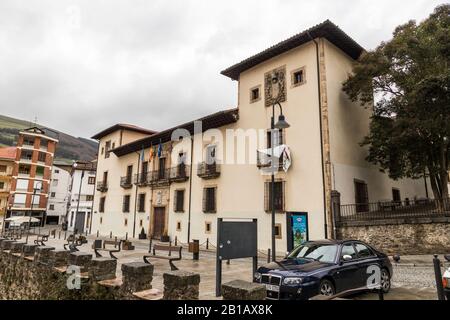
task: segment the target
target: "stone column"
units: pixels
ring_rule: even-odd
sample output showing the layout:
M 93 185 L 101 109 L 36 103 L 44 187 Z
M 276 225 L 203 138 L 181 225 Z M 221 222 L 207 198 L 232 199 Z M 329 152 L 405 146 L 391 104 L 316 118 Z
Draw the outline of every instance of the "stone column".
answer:
M 199 296 L 199 291 L 200 275 L 195 273 L 179 270 L 164 273 L 163 277 L 164 281 L 164 293 L 163 300 L 198 300 Z
M 26 257 L 34 256 L 36 248 L 38 247 L 38 245 L 32 244 L 25 244 L 23 247 L 23 256 Z
M 87 272 L 92 259 L 92 254 L 87 253 L 83 252 L 71 252 L 69 256 L 69 265 L 72 265 L 79 266 L 81 272 Z
M 11 253 L 22 253 L 24 245 L 25 245 L 25 242 L 16 242 L 11 244 Z
M 264 300 L 266 297 L 266 289 L 264 285 L 245 281 L 241 280 L 236 280 L 222 284 L 222 292 L 224 300 Z
M 115 259 L 103 257 L 93 258 L 89 267 L 89 273 L 93 280 L 97 281 L 108 280 L 114 279 L 116 276 L 117 260 Z
M 68 263 L 69 255 L 69 251 L 63 250 L 52 250 L 54 251 L 50 251 L 50 254 L 49 265 L 53 267 L 67 267 Z
M 12 244 L 16 242 L 15 240 L 3 240 L 1 243 L 0 252 L 2 252 L 6 250 L 10 250 L 12 245 Z
M 50 255 L 50 251 L 54 250 L 55 249 L 54 247 L 46 246 L 37 246 L 35 249 L 35 259 L 34 259 L 36 263 L 47 264 L 49 263 Z
M 136 292 L 151 289 L 152 287 L 151 282 L 152 282 L 154 267 L 153 265 L 141 262 L 133 262 L 122 264 L 121 270 L 122 272 L 122 290 L 129 292 Z

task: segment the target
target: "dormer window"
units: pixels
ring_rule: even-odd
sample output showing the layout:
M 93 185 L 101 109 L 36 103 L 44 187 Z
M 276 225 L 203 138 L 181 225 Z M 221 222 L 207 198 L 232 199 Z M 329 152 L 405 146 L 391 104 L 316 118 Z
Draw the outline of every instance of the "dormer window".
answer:
M 250 89 L 250 103 L 253 103 L 259 101 L 261 99 L 261 95 L 260 88 L 262 86 L 257 86 Z
M 303 67 L 292 71 L 291 74 L 291 83 L 293 87 L 299 86 L 305 83 L 305 68 Z

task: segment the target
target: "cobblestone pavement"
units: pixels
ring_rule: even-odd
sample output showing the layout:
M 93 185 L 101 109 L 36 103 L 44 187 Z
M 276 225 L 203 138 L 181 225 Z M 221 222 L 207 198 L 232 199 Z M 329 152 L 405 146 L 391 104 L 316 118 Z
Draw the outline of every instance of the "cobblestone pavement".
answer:
M 433 257 L 430 255 L 426 256 L 402 256 L 399 264 L 393 264 L 394 274 L 392 281 L 392 289 L 390 293 L 385 296 L 385 300 L 405 300 L 436 299 L 436 293 L 433 267 L 432 262 Z M 188 252 L 187 248 L 183 248 L 183 260 L 174 263 L 182 270 L 191 271 L 200 274 L 201 278 L 200 287 L 200 299 L 216 299 L 215 294 L 215 252 L 202 250 L 200 254 L 200 261 L 192 261 L 192 254 Z M 252 274 L 251 259 L 239 259 L 231 261 L 230 265 L 223 263 L 223 282 L 239 279 L 248 281 L 252 281 Z M 120 267 L 123 263 L 135 261 L 142 261 L 142 256 L 148 252 L 149 240 L 132 240 L 132 241 L 136 248 L 134 251 L 123 251 L 117 254 L 118 260 L 117 276 L 120 277 Z M 163 281 L 162 277 L 163 273 L 170 270 L 168 262 L 164 260 L 150 259 L 155 267 L 154 276 L 152 284 L 154 288 L 163 289 Z M 64 236 L 58 233 L 56 239 L 50 238 L 47 245 L 53 246 L 58 249 L 62 249 L 64 242 Z M 351 297 L 352 299 L 365 300 L 369 300 L 378 299 L 378 295 L 374 293 L 363 293 Z M 93 236 L 88 236 L 89 244 L 84 244 L 80 249 L 81 251 L 88 252 L 93 254 L 92 245 Z M 266 258 L 262 255 L 259 260 L 259 264 L 265 263 Z M 36 238 L 32 236 L 29 241 L 31 242 Z M 449 267 L 447 262 L 445 268 Z M 60 235 L 61 239 L 57 239 Z

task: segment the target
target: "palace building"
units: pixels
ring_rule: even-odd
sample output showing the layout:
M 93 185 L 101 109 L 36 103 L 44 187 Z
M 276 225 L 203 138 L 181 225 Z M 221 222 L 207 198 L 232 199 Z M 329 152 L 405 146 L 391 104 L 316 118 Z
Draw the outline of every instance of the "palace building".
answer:
M 130 125 L 119 124 L 104 130 L 92 137 L 99 141 L 99 150 L 91 232 L 106 235 L 137 237 L 141 231 L 154 238 L 169 237 L 185 243 L 194 239 L 216 243 L 216 223 L 218 218 L 243 219 L 258 219 L 258 248 L 264 250 L 271 247 L 271 177 L 267 170 L 274 158 L 280 159 L 275 178 L 274 205 L 276 212 L 276 231 L 277 251 L 284 252 L 292 246 L 293 242 L 334 237 L 333 203 L 356 204 L 356 210 L 362 209 L 371 202 L 391 200 L 424 198 L 427 194 L 424 180 L 393 180 L 366 161 L 367 150 L 358 145 L 368 132 L 372 107 L 364 108 L 350 101 L 341 88 L 355 61 L 365 51 L 362 47 L 330 21 L 325 21 L 236 64 L 221 72 L 238 83 L 238 106 L 160 132 L 156 132 Z M 288 128 L 271 131 L 272 110 L 275 103 L 275 123 L 279 118 L 281 105 L 284 118 L 290 124 Z

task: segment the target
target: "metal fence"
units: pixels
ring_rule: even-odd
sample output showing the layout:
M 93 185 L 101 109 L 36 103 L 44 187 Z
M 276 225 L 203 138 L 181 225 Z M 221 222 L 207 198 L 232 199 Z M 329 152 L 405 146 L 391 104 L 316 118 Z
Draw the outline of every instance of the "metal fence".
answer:
M 362 221 L 400 219 L 423 218 L 450 217 L 450 199 L 422 199 L 420 200 L 388 201 L 382 202 L 341 205 L 336 215 L 337 222 Z

